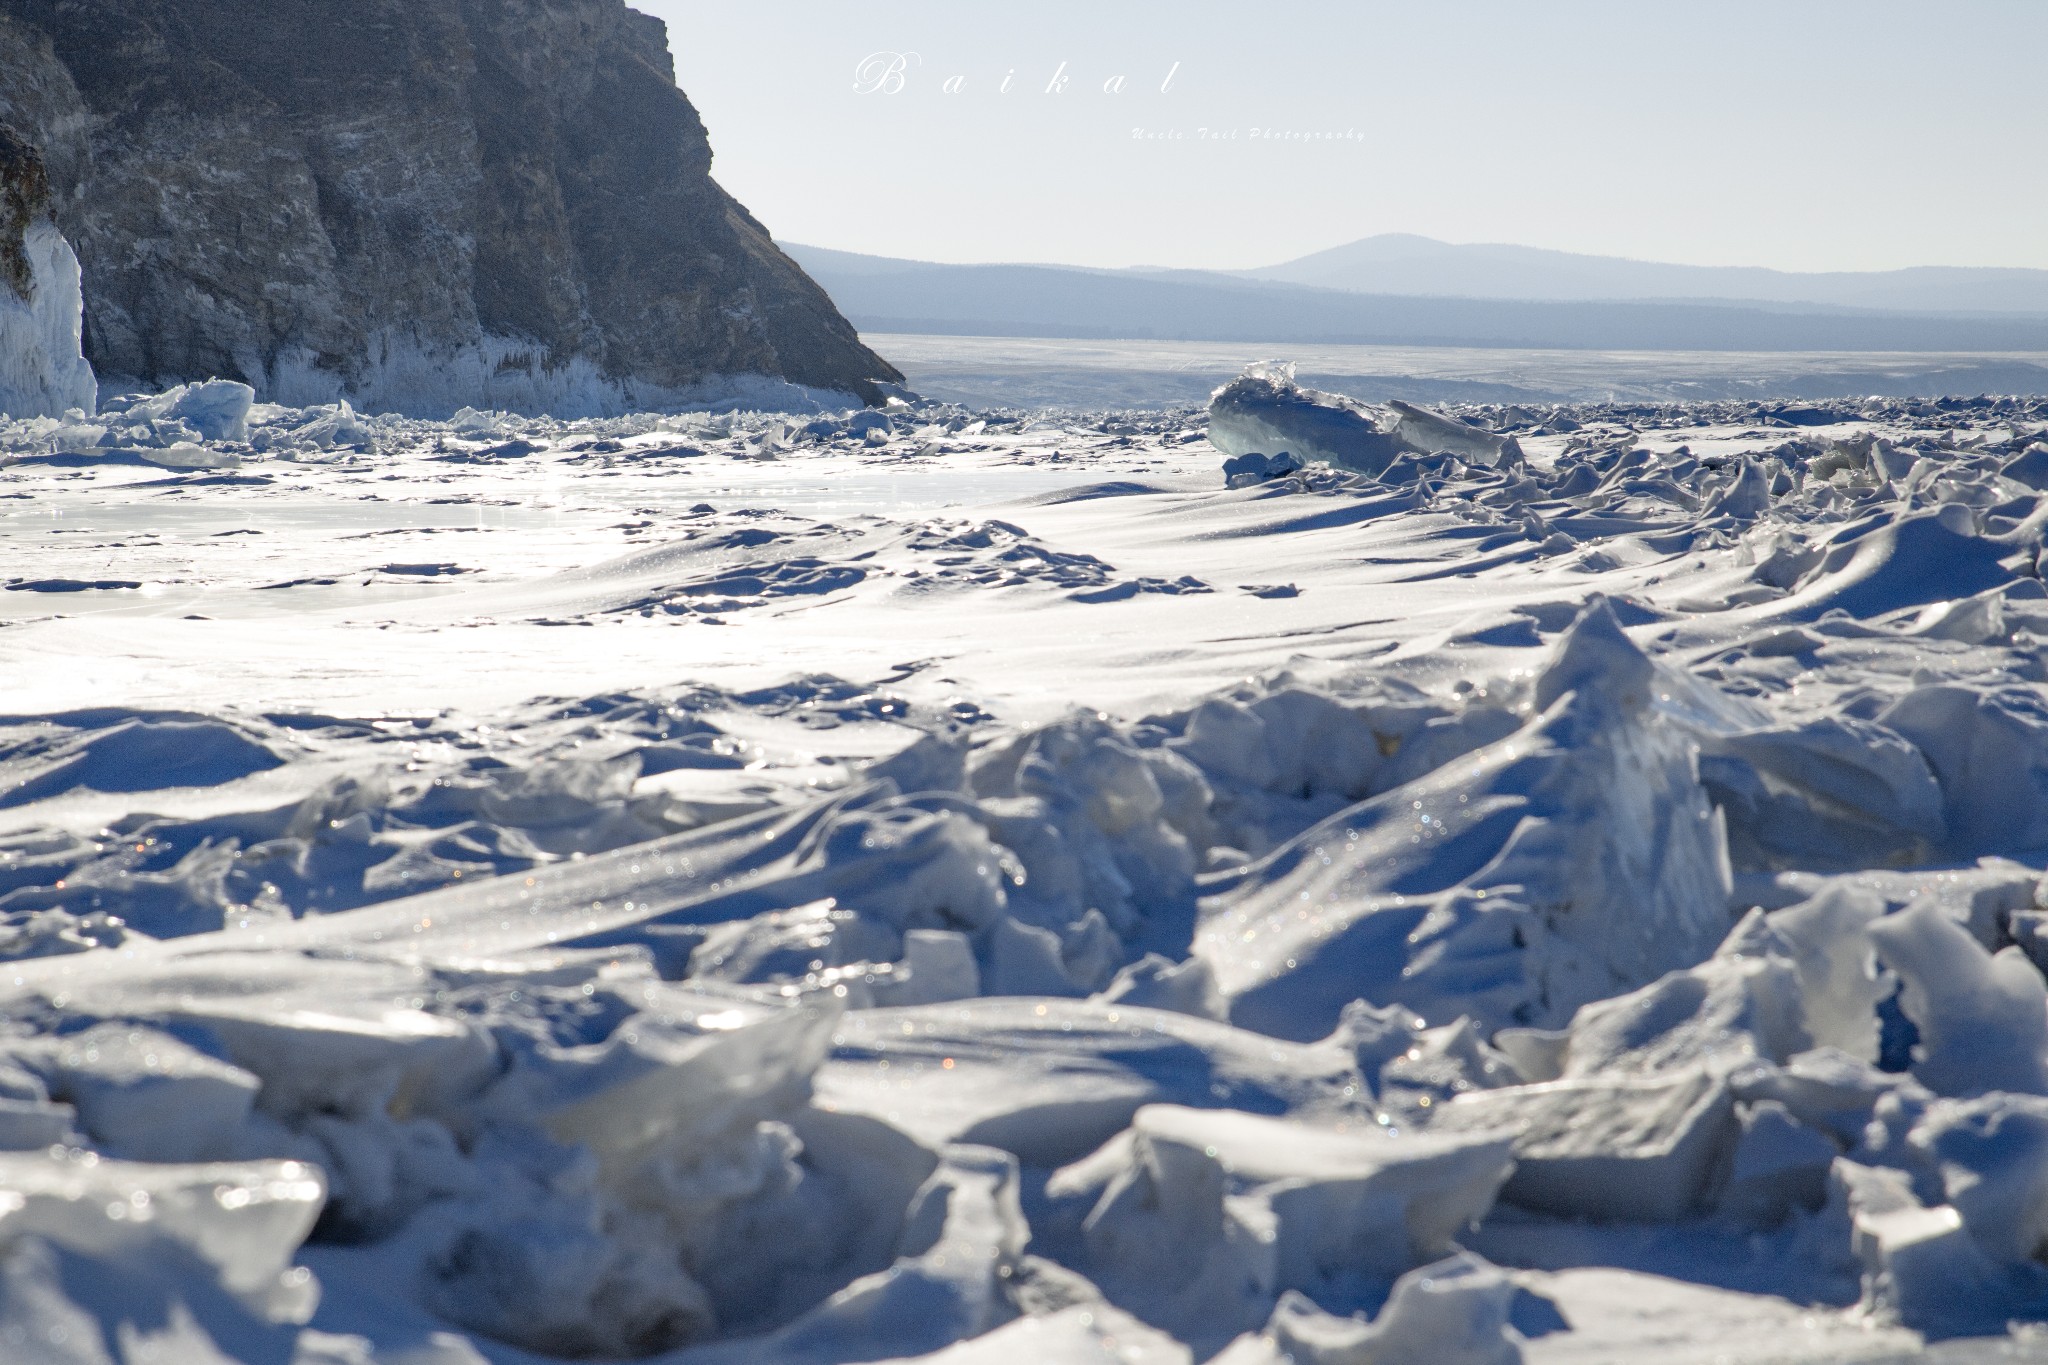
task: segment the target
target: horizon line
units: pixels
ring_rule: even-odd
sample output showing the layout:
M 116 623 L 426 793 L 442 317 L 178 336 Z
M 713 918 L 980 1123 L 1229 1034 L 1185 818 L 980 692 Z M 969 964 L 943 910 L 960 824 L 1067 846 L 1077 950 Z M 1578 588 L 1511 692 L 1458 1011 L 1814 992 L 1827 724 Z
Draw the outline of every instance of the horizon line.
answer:
M 1251 266 L 1176 266 L 1139 262 L 1110 266 L 1065 261 L 1010 259 L 943 259 L 932 257 L 898 256 L 783 238 L 770 233 L 778 247 L 797 246 L 880 260 L 900 260 L 920 264 L 958 266 L 1020 266 L 1113 273 L 1128 272 L 1174 272 L 1239 275 L 1285 267 L 1320 255 L 1377 240 L 1400 238 L 1453 248 L 1501 248 L 1606 262 L 1720 272 L 1757 272 L 1800 278 L 1836 276 L 1888 276 L 1920 271 L 1948 271 L 1992 274 L 2015 273 L 2048 276 L 2048 266 L 2000 265 L 1959 265 L 1931 262 L 1874 269 L 1844 268 L 1817 270 L 1750 264 L 1711 264 L 1595 252 L 1504 241 L 1455 241 L 1407 231 L 1386 231 L 1367 235 L 1266 264 Z

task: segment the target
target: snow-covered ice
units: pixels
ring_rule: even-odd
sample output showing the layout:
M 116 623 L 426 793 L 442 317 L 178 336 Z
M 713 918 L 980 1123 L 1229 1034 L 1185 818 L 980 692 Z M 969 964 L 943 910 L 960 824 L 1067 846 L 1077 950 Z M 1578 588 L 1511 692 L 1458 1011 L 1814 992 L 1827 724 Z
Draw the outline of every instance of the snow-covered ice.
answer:
M 561 421 L 466 409 L 445 421 L 265 404 L 219 381 L 0 427 L 0 1359 L 527 1365 L 546 1360 L 1361 1362 L 2048 1360 L 2048 1120 L 2048 589 L 2048 403 L 2033 399 L 1410 408 L 1315 394 L 1270 364 L 1223 388 L 1213 410 L 976 410 L 916 400 L 869 412 L 706 412 Z

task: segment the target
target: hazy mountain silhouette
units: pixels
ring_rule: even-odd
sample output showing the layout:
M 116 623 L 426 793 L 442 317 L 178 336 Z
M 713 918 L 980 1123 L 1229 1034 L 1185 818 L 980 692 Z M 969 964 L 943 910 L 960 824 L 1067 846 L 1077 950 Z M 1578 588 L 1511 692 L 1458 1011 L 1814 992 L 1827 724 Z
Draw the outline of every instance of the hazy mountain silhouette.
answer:
M 1371 293 L 1222 272 L 1100 269 L 1030 264 L 958 265 L 869 256 L 795 244 L 783 245 L 862 331 L 968 335 L 1626 350 L 2048 351 L 2048 305 L 2041 314 L 1864 309 L 1829 303 L 1596 297 L 1556 299 L 1394 291 Z
M 1453 244 L 1408 234 L 1381 234 L 1276 265 L 1237 273 L 1247 277 L 1367 293 L 1537 300 L 1723 300 L 1781 304 L 1798 303 L 1894 311 L 2048 313 L 2048 270 L 1928 266 L 1880 272 L 1799 273 L 1759 268 L 1679 265 L 1499 244 Z

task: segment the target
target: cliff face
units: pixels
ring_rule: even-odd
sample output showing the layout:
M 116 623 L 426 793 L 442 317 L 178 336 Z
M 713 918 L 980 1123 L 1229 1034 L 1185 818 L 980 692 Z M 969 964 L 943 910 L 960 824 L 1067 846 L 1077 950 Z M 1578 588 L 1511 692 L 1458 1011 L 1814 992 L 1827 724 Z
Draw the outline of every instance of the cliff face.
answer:
M 0 124 L 0 414 L 16 417 L 61 416 L 71 407 L 93 412 L 98 386 L 81 352 L 79 270 L 76 258 L 52 220 L 50 189 L 45 166 L 36 150 L 5 124 Z
M 0 123 L 0 298 L 10 297 L 23 303 L 30 298 L 35 281 L 26 241 L 27 232 L 36 221 L 49 217 L 50 194 L 46 170 L 38 153 L 11 129 Z
M 39 146 L 50 173 L 58 221 L 84 265 L 87 354 L 103 374 L 155 385 L 213 375 L 242 378 L 278 401 L 321 401 L 343 393 L 362 403 L 427 412 L 468 404 L 578 411 L 659 405 L 714 377 L 756 373 L 873 397 L 872 380 L 899 380 L 749 214 L 711 179 L 707 132 L 675 82 L 662 23 L 606 0 L 0 0 L 0 116 Z

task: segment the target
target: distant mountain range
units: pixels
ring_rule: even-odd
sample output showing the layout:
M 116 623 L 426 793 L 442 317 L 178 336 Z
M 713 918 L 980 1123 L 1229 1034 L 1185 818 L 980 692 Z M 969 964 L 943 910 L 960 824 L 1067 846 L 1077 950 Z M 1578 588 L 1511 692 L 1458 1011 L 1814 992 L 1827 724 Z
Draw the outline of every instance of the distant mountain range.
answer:
M 1921 267 L 1880 272 L 1797 273 L 1760 268 L 1677 265 L 1498 244 L 1453 244 L 1408 234 L 1382 234 L 1273 266 L 1236 273 L 1246 277 L 1364 293 L 1528 300 L 1713 300 L 1765 304 L 1800 304 L 1902 312 L 2048 314 L 2048 269 Z
M 784 247 L 863 331 L 967 335 L 1623 350 L 2048 351 L 2048 271 L 1940 268 L 1868 273 L 1803 274 L 1753 269 L 1668 265 L 1506 246 L 1458 246 L 1410 236 L 1379 236 L 1265 269 L 1237 272 L 1015 264 L 954 265 L 864 255 L 785 243 Z

